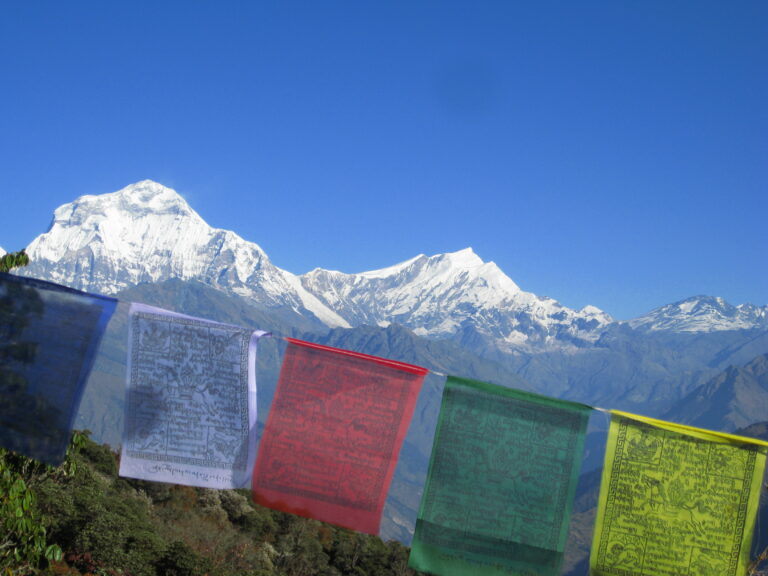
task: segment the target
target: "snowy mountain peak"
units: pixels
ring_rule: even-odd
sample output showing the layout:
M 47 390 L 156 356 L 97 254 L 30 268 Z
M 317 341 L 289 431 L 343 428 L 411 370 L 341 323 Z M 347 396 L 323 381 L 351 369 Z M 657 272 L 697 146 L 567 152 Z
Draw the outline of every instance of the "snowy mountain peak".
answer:
M 468 279 L 481 279 L 489 287 L 504 291 L 509 296 L 520 292 L 520 288 L 492 262 L 484 262 L 470 247 L 456 252 L 435 255 L 429 257 L 422 254 L 414 258 L 387 268 L 350 275 L 371 280 L 400 277 L 404 275 L 414 279 L 418 277 L 427 278 L 431 281 L 438 278 L 442 281 L 456 275 L 462 275 Z M 312 271 L 309 275 L 314 275 L 318 271 Z
M 442 256 L 444 259 L 450 261 L 452 265 L 458 268 L 470 268 L 482 266 L 484 263 L 482 259 L 477 255 L 471 247 L 466 248 L 452 253 L 447 253 Z
M 54 214 L 54 224 L 58 221 L 69 223 L 74 219 L 96 215 L 107 216 L 114 216 L 116 212 L 130 213 L 133 218 L 143 215 L 150 215 L 175 214 L 180 216 L 189 217 L 202 221 L 198 214 L 192 210 L 186 201 L 174 190 L 151 180 L 145 180 L 126 187 L 116 192 L 100 195 L 89 195 L 81 196 L 73 202 L 59 207 Z
M 192 210 L 184 199 L 173 190 L 150 180 L 145 180 L 109 194 L 81 196 L 71 203 L 65 204 L 55 210 L 53 220 L 47 232 L 33 241 L 28 250 L 33 262 L 42 259 L 58 260 L 70 252 L 103 244 L 103 248 L 110 253 L 148 257 L 162 244 L 175 243 L 181 237 L 170 234 L 192 229 L 203 234 L 210 229 L 198 214 Z M 150 244 L 143 241 L 150 237 L 156 237 Z M 164 235 L 166 242 L 158 242 Z
M 189 206 L 185 199 L 174 190 L 151 180 L 145 180 L 134 184 L 112 194 L 120 200 L 124 207 L 130 207 L 130 209 L 151 211 L 155 213 L 165 213 L 172 212 L 189 216 L 193 215 L 199 217 Z M 106 200 L 112 195 L 107 194 L 102 197 Z
M 145 180 L 108 194 L 83 196 L 58 208 L 48 231 L 35 239 L 27 249 L 31 263 L 21 274 L 45 278 L 83 290 L 112 294 L 134 285 L 171 279 L 196 280 L 272 307 L 287 307 L 296 311 L 311 312 L 327 325 L 346 327 L 347 323 L 305 291 L 296 277 L 275 267 L 257 244 L 246 241 L 233 232 L 210 227 L 175 191 L 153 181 Z
M 70 280 L 80 284 L 79 288 L 97 289 L 108 293 L 112 293 L 141 281 L 157 281 L 164 277 L 163 269 L 168 268 L 168 273 L 186 279 L 194 277 L 198 269 L 205 265 L 200 259 L 196 245 L 224 239 L 227 234 L 210 228 L 175 191 L 151 181 L 143 181 L 110 194 L 84 196 L 55 210 L 54 218 L 48 231 L 34 240 L 27 249 L 33 265 L 75 258 L 79 263 L 79 269 L 68 271 L 75 276 Z M 90 271 L 93 258 L 109 262 L 114 274 L 107 274 L 101 279 L 98 270 L 83 276 L 82 272 Z M 258 248 L 252 256 L 258 261 L 264 256 Z M 68 273 L 63 273 L 56 281 L 67 280 Z M 156 269 L 157 273 L 147 269 Z
M 137 284 L 172 279 L 195 280 L 271 308 L 286 308 L 308 317 L 310 313 L 327 326 L 344 326 L 401 324 L 424 336 L 453 339 L 478 347 L 511 351 L 582 347 L 596 341 L 612 319 L 600 309 L 590 305 L 578 310 L 567 308 L 555 300 L 524 291 L 493 262 L 485 262 L 471 248 L 429 256 L 422 254 L 393 266 L 355 274 L 317 269 L 300 277 L 275 267 L 257 244 L 245 240 L 233 232 L 210 227 L 177 192 L 149 179 L 108 194 L 83 196 L 58 208 L 48 231 L 34 240 L 27 249 L 32 265 L 19 272 L 91 291 L 111 294 Z M 768 327 L 768 308 L 746 304 L 735 306 L 718 297 L 696 296 L 657 309 L 628 323 L 640 331 L 706 332 Z
M 446 338 L 466 335 L 468 339 L 492 342 L 501 349 L 572 346 L 580 342 L 596 340 L 603 327 L 612 321 L 608 315 L 595 308 L 584 313 L 573 311 L 552 300 L 524 292 L 492 262 L 485 262 L 470 248 L 456 252 L 431 256 L 421 255 L 391 267 L 357 274 L 347 274 L 317 269 L 301 277 L 303 286 L 354 326 L 363 324 L 385 326 L 394 323 L 405 325 L 421 335 Z
M 642 331 L 651 332 L 664 330 L 675 332 L 709 332 L 731 330 L 748 329 L 763 326 L 768 327 L 768 306 L 760 307 L 750 304 L 735 306 L 729 303 L 722 298 L 701 295 L 689 298 L 655 309 L 648 314 L 629 321 L 630 326 Z
M 57 209 L 49 231 L 35 239 L 27 250 L 33 263 L 23 273 L 90 291 L 112 294 L 136 284 L 172 279 L 195 280 L 248 299 L 263 306 L 289 309 L 298 314 L 312 314 L 327 326 L 388 325 L 395 322 L 430 337 L 456 338 L 484 346 L 511 350 L 579 346 L 596 340 L 611 317 L 597 309 L 572 310 L 551 299 L 524 292 L 494 262 L 485 262 L 470 248 L 432 256 L 421 255 L 391 267 L 355 274 L 316 269 L 300 277 L 275 267 L 258 245 L 246 241 L 233 232 L 210 227 L 174 190 L 147 179 L 106 195 L 84 196 Z

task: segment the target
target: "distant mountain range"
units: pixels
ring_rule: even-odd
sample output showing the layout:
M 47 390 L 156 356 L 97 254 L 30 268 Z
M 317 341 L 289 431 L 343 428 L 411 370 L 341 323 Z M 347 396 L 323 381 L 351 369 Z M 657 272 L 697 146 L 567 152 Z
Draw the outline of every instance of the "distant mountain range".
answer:
M 705 332 L 737 330 L 759 328 L 768 328 L 768 306 L 761 307 L 751 304 L 731 305 L 722 298 L 705 296 L 698 296 L 661 307 L 645 315 L 628 322 L 632 327 L 645 332 L 658 331 L 683 332 Z
M 717 297 L 697 296 L 659 308 L 637 318 L 619 323 L 595 306 L 573 311 L 554 300 L 523 291 L 492 262 L 485 262 L 469 248 L 449 254 L 418 256 L 385 269 L 353 274 L 317 269 L 299 276 L 276 267 L 261 248 L 231 232 L 210 227 L 176 192 L 152 181 L 142 181 L 110 194 L 82 197 L 57 209 L 51 227 L 26 248 L 32 264 L 18 272 L 93 292 L 117 295 L 124 302 L 137 301 L 189 314 L 422 365 L 434 371 L 488 381 L 607 408 L 615 408 L 728 431 L 768 418 L 768 389 L 763 372 L 768 352 L 768 306 L 732 305 Z M 384 536 L 409 541 L 430 452 L 443 380 L 432 373 L 426 381 L 402 453 L 385 513 Z M 121 441 L 127 306 L 122 303 L 111 323 L 82 404 L 77 426 L 92 429 L 95 438 L 116 445 Z M 261 424 L 274 393 L 284 342 L 276 338 L 260 344 L 258 378 Z M 600 465 L 600 450 L 590 451 L 590 469 Z
M 746 428 L 754 423 L 768 420 L 768 354 L 762 354 L 743 366 L 730 366 L 726 370 L 694 390 L 683 398 L 665 415 L 666 419 L 708 429 L 731 431 L 742 428 Z
M 431 367 L 467 376 L 489 378 L 499 383 L 533 389 L 545 394 L 660 416 L 730 366 L 740 367 L 768 351 L 768 306 L 732 305 L 717 297 L 697 296 L 658 308 L 639 318 L 617 323 L 595 306 L 573 311 L 554 300 L 523 291 L 492 262 L 485 263 L 469 248 L 457 252 L 431 256 L 420 255 L 389 268 L 353 274 L 317 269 L 299 276 L 276 267 L 261 248 L 230 231 L 212 228 L 174 191 L 148 179 L 112 193 L 82 197 L 57 209 L 48 231 L 35 239 L 27 249 L 32 264 L 18 273 L 44 278 L 77 288 L 160 305 L 183 312 L 236 323 L 251 322 L 280 334 L 304 335 L 317 341 L 336 340 L 345 330 L 366 335 L 365 339 L 347 336 L 363 352 L 386 355 L 387 351 L 372 335 L 379 331 L 391 341 L 396 337 L 415 350 L 420 339 L 443 342 L 442 357 L 430 356 Z M 400 344 L 401 361 L 425 362 Z M 733 426 L 749 423 L 732 417 Z M 462 357 L 464 364 L 451 361 Z
M 538 392 L 596 404 L 662 415 L 683 397 L 730 365 L 742 365 L 768 349 L 768 306 L 732 305 L 717 297 L 697 296 L 664 306 L 631 321 L 617 322 L 595 306 L 575 311 L 551 299 L 523 291 L 492 262 L 484 262 L 469 248 L 453 253 L 430 256 L 420 255 L 389 268 L 353 274 L 317 269 L 300 276 L 278 268 L 258 245 L 244 240 L 233 232 L 210 227 L 177 192 L 148 179 L 107 195 L 84 196 L 57 209 L 49 230 L 35 239 L 27 249 L 32 264 L 20 272 L 89 291 L 112 294 L 130 291 L 134 298 L 165 302 L 195 315 L 222 316 L 224 308 L 239 308 L 268 319 L 276 333 L 303 333 L 322 341 L 332 329 L 402 326 L 418 337 L 448 342 L 484 361 L 491 361 Z M 226 297 L 202 310 L 191 304 L 205 286 Z M 174 303 L 161 294 L 163 286 L 188 300 Z M 243 321 L 244 312 L 228 321 Z
M 554 300 L 523 291 L 492 262 L 485 263 L 470 249 L 428 257 L 423 255 L 385 269 L 353 274 L 316 269 L 300 277 L 277 267 L 257 244 L 245 241 L 234 232 L 212 228 L 174 191 L 148 179 L 110 194 L 82 197 L 57 209 L 49 230 L 34 240 L 27 250 L 33 264 L 25 272 L 88 291 L 113 294 L 133 286 L 173 279 L 199 282 L 246 299 L 261 307 L 291 311 L 326 327 L 386 326 L 395 323 L 409 328 L 421 336 L 456 340 L 475 348 L 489 348 L 506 353 L 582 348 L 594 345 L 613 321 L 609 315 L 592 305 L 575 311 Z M 640 331 L 703 332 L 768 327 L 768 308 L 748 304 L 735 307 L 717 298 L 697 297 L 663 307 L 628 323 Z

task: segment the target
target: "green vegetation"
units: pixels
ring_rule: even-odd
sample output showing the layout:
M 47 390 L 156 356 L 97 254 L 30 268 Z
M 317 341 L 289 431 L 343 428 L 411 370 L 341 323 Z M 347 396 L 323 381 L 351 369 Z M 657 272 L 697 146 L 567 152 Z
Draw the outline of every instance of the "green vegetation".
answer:
M 95 444 L 86 434 L 76 433 L 65 464 L 55 469 L 5 451 L 0 457 L 0 505 L 7 535 L 0 547 L 0 575 L 26 574 L 168 576 L 237 575 L 266 576 L 400 576 L 416 574 L 407 567 L 408 549 L 399 544 L 260 507 L 252 502 L 247 491 L 221 491 L 118 478 L 118 455 L 107 446 Z
M 7 574 L 23 573 L 30 568 L 45 562 L 60 560 L 62 556 L 62 549 L 54 544 L 48 544 L 45 525 L 36 508 L 37 500 L 34 488 L 36 482 L 45 478 L 62 477 L 75 471 L 70 464 L 54 469 L 0 448 L 0 568 Z M 7 272 L 14 268 L 26 266 L 30 260 L 23 250 L 19 252 L 6 254 L 0 257 L 0 272 Z M 22 345 L 7 345 L 0 348 L 0 360 L 13 359 L 23 361 L 31 352 Z M 23 383 L 9 371 L 0 368 L 0 384 L 5 392 L 23 387 Z M 72 446 L 77 447 L 83 439 L 81 435 L 74 435 Z M 11 323 L 5 328 L 11 333 L 20 328 Z M 4 317 L 1 309 L 0 317 Z
M 30 481 L 50 474 L 54 470 L 0 448 L 0 568 L 12 573 L 23 573 L 26 568 L 38 565 L 43 561 L 58 560 L 63 556 L 60 547 L 46 544 L 46 529 L 36 507 L 37 500 L 35 493 L 30 485 Z
M 11 269 L 25 266 L 29 264 L 29 257 L 22 249 L 21 251 L 12 253 L 7 253 L 1 256 L 0 257 L 0 272 L 9 272 Z

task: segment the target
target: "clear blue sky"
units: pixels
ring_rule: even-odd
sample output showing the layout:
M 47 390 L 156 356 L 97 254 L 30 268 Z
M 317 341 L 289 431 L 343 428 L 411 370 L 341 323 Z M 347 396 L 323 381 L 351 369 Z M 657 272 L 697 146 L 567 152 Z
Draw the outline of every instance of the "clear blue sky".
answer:
M 262 246 L 276 265 L 298 274 L 317 267 L 357 272 L 391 265 L 420 253 L 434 254 L 472 246 L 484 260 L 493 260 L 525 290 L 553 297 L 574 308 L 592 303 L 623 320 L 697 293 L 721 296 L 733 303 L 768 304 L 768 1 L 663 0 L 583 2 L 513 1 L 260 1 L 0 2 L 0 198 L 3 208 L 0 247 L 19 250 L 47 228 L 54 208 L 81 195 L 107 193 L 148 177 L 178 190 L 211 225 L 233 230 Z

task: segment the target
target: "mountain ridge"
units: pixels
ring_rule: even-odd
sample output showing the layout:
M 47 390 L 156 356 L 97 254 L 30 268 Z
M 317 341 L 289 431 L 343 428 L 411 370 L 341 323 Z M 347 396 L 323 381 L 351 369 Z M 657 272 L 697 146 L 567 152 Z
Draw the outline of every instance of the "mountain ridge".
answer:
M 607 313 L 592 305 L 574 311 L 555 300 L 524 291 L 493 262 L 484 262 L 471 248 L 432 256 L 421 255 L 382 269 L 350 274 L 318 268 L 299 276 L 275 266 L 258 244 L 246 241 L 232 231 L 210 227 L 176 191 L 147 179 L 109 194 L 83 196 L 56 209 L 51 226 L 28 246 L 31 266 L 19 273 L 41 277 L 80 289 L 112 294 L 146 282 L 161 282 L 172 278 L 203 283 L 250 300 L 267 309 L 284 308 L 316 318 L 317 327 L 335 328 L 400 323 L 423 337 L 456 339 L 472 347 L 505 354 L 580 349 L 596 345 L 608 327 L 616 323 Z M 696 308 L 675 303 L 626 322 L 639 331 L 695 331 L 768 328 L 768 308 L 751 305 L 731 306 L 720 299 L 706 297 L 720 305 Z
M 257 244 L 246 241 L 233 232 L 210 227 L 177 192 L 151 181 L 145 180 L 109 194 L 83 196 L 58 208 L 47 232 L 37 237 L 27 248 L 31 263 L 21 274 L 36 275 L 80 289 L 112 294 L 139 284 L 160 282 L 172 278 L 201 281 L 222 290 L 257 300 L 267 307 L 286 307 L 307 312 L 317 317 L 323 324 L 345 326 L 345 322 L 304 290 L 294 275 L 277 268 Z
M 702 428 L 732 432 L 765 419 L 768 408 L 768 354 L 762 354 L 743 365 L 731 365 L 722 372 L 680 400 L 664 417 L 671 420 Z
M 759 307 L 753 304 L 742 304 L 735 306 L 727 302 L 722 298 L 703 295 L 698 295 L 657 308 L 643 316 L 627 321 L 629 325 L 644 332 L 663 331 L 686 332 L 701 332 L 721 330 L 736 330 L 760 327 L 768 328 L 768 306 Z

